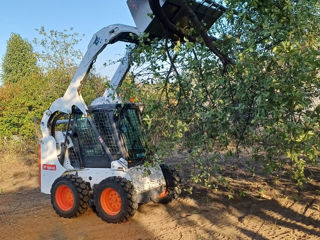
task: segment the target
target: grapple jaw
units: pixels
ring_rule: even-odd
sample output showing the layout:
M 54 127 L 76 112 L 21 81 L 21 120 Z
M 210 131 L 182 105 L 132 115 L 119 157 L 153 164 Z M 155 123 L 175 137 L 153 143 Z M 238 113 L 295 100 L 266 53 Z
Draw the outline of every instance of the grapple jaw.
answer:
M 180 37 L 173 28 L 174 27 L 188 31 L 189 26 L 189 18 L 188 14 L 183 7 L 183 1 L 179 0 L 127 0 L 127 3 L 139 32 L 144 33 L 148 33 L 150 38 L 170 38 L 175 40 Z M 188 5 L 193 11 L 206 29 L 207 30 L 218 20 L 225 10 L 224 7 L 215 3 L 208 3 L 209 1 L 204 1 L 188 0 Z

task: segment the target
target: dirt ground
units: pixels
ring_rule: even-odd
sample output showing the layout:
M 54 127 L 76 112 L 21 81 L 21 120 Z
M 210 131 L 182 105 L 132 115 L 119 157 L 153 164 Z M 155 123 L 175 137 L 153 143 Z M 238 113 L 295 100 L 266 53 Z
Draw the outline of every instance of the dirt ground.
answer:
M 318 174 L 314 181 L 307 185 L 304 193 L 299 195 L 290 181 L 275 182 L 265 177 L 251 175 L 232 162 L 225 166 L 225 172 L 231 175 L 230 183 L 235 191 L 242 188 L 242 194 L 236 194 L 230 199 L 230 193 L 224 189 L 207 190 L 195 184 L 193 194 L 185 193 L 182 197 L 166 205 L 151 203 L 140 206 L 137 213 L 128 222 L 120 224 L 109 224 L 102 221 L 90 208 L 85 214 L 73 219 L 65 219 L 57 216 L 51 206 L 50 197 L 40 193 L 37 184 L 37 172 L 36 165 L 27 166 L 23 165 L 17 168 L 12 168 L 12 163 L 0 163 L 0 239 L 50 239 L 54 240 L 73 239 L 168 239 L 176 240 L 181 239 L 320 239 L 320 178 L 319 171 L 310 170 L 311 174 Z M 188 173 L 184 167 L 181 175 Z M 184 180 L 185 185 L 189 184 Z

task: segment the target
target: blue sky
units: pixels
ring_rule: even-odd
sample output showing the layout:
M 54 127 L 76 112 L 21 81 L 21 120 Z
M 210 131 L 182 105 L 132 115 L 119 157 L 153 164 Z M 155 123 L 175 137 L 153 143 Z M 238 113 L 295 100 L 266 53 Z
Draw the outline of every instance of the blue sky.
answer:
M 17 33 L 31 42 L 35 37 L 39 36 L 35 29 L 43 26 L 48 30 L 52 29 L 60 31 L 73 27 L 75 32 L 86 35 L 78 46 L 81 51 L 85 53 L 88 44 L 93 34 L 102 28 L 111 24 L 120 23 L 135 26 L 125 0 L 36 0 L 1 0 L 0 15 L 0 59 L 2 60 L 6 50 L 7 41 L 11 33 Z M 120 58 L 124 52 L 125 44 L 115 44 L 115 46 L 111 46 L 106 50 L 99 59 L 100 63 L 111 59 Z M 96 69 L 110 77 L 115 67 L 110 67 L 104 70 L 101 66 Z

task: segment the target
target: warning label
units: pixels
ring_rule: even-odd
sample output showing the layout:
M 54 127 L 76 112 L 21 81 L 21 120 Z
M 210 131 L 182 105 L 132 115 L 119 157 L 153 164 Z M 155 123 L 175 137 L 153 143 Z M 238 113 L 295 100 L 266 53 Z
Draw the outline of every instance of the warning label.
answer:
M 43 164 L 43 170 L 56 171 L 56 165 Z

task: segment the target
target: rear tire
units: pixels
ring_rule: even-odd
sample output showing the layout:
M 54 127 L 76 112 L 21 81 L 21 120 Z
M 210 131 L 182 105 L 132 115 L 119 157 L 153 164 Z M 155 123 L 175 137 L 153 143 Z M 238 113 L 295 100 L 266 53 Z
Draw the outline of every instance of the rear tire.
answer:
M 165 204 L 166 204 L 177 198 L 178 198 L 181 193 L 180 183 L 181 181 L 180 177 L 177 171 L 174 169 L 165 164 L 161 164 L 160 166 L 162 170 L 166 183 L 166 187 L 164 190 L 158 197 L 154 202 Z
M 76 217 L 83 213 L 87 210 L 89 206 L 90 194 L 90 188 L 88 184 L 81 178 L 74 175 L 67 175 L 57 178 L 52 186 L 51 191 L 51 202 L 54 209 L 59 216 L 66 218 L 71 218 Z
M 128 220 L 129 217 L 133 216 L 136 211 L 138 207 L 137 198 L 132 183 L 124 178 L 120 177 L 111 177 L 102 181 L 94 190 L 94 199 L 95 203 L 96 211 L 99 217 L 103 220 L 110 223 L 120 223 Z

